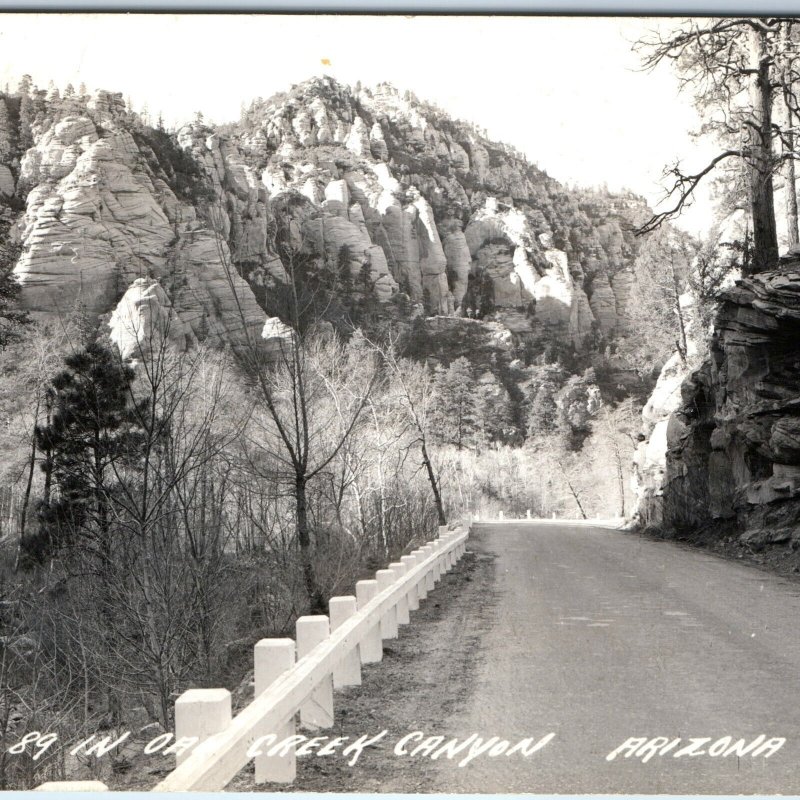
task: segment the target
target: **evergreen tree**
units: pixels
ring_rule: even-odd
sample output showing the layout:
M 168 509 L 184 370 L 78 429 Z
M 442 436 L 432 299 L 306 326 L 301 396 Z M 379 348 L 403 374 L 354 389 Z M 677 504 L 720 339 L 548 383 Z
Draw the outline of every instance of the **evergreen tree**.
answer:
M 538 386 L 529 410 L 527 422 L 527 432 L 528 438 L 536 438 L 551 434 L 556 430 L 558 423 L 558 408 L 556 402 L 557 387 L 553 381 L 547 379 Z
M 45 489 L 39 509 L 39 531 L 22 541 L 22 549 L 30 561 L 43 561 L 63 546 L 80 543 L 102 562 L 109 558 L 110 498 L 114 483 L 114 468 L 134 452 L 135 438 L 131 431 L 130 389 L 134 371 L 109 347 L 98 342 L 89 342 L 82 350 L 65 357 L 65 368 L 53 378 L 48 392 L 49 404 L 46 424 L 35 427 L 36 447 L 44 455 Z
M 508 392 L 495 379 L 481 383 L 476 392 L 476 403 L 482 443 L 487 444 L 509 444 L 517 437 L 517 428 L 514 421 L 514 410 Z
M 7 106 L 4 98 L 0 97 L 0 162 L 7 162 L 13 154 L 12 133 L 12 128 Z
M 459 450 L 477 446 L 479 442 L 481 427 L 472 369 L 469 360 L 462 357 L 452 362 L 450 366 L 437 374 L 434 385 L 436 397 L 432 418 L 434 435 L 440 442 L 453 445 Z
M 33 139 L 32 128 L 35 118 L 34 100 L 27 94 L 23 94 L 20 101 L 19 122 L 19 147 L 21 151 L 26 152 L 33 144 Z
M 8 234 L 9 225 L 0 220 L 0 351 L 21 338 L 25 326 L 30 322 L 27 312 L 20 309 L 18 302 L 20 286 L 14 274 L 13 270 L 21 252 L 21 247 L 18 243 L 10 241 Z M 0 101 L 0 109 L 4 105 Z

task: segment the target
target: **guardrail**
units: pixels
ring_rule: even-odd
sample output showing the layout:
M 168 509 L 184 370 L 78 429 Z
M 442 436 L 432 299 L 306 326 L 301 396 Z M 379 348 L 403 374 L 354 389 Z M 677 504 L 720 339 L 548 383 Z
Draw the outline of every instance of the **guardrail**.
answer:
M 248 753 L 256 742 L 281 742 L 294 734 L 298 711 L 301 726 L 316 729 L 333 727 L 333 689 L 361 684 L 361 665 L 382 661 L 384 640 L 398 637 L 398 626 L 410 623 L 410 612 L 416 610 L 441 577 L 455 565 L 465 551 L 468 531 L 461 529 L 450 531 L 440 526 L 438 538 L 376 573 L 376 579 L 358 581 L 355 596 L 333 597 L 329 602 L 329 615 L 303 616 L 296 621 L 296 639 L 263 639 L 254 646 L 255 699 L 233 718 L 230 692 L 225 689 L 193 689 L 185 692 L 176 700 L 174 745 L 177 753 L 184 742 L 188 750 L 176 756 L 176 767 L 152 791 L 220 791 L 251 760 L 255 761 L 255 784 L 269 782 L 290 783 L 297 777 L 294 748 L 281 747 L 280 752 L 270 755 L 266 744 L 255 756 Z M 107 789 L 100 781 L 48 783 L 37 788 L 47 791 L 95 791 Z
M 325 729 L 333 725 L 333 688 L 361 684 L 361 665 L 381 661 L 384 640 L 398 637 L 398 626 L 410 622 L 409 611 L 415 610 L 444 573 L 450 570 L 464 553 L 468 532 L 461 529 L 449 532 L 441 527 L 439 538 L 376 573 L 376 579 L 357 582 L 355 595 L 330 599 L 330 618 L 322 615 L 300 617 L 296 623 L 296 642 L 290 639 L 263 639 L 255 645 L 255 699 L 235 717 L 231 719 L 231 697 L 227 689 L 189 690 L 176 701 L 175 742 L 184 737 L 198 737 L 200 741 L 188 754 L 177 758 L 178 765 L 152 791 L 220 791 L 253 758 L 248 752 L 257 739 L 273 735 L 277 743 L 294 733 L 297 712 L 302 726 Z M 269 756 L 266 752 L 255 756 L 255 783 L 271 782 L 291 783 L 296 777 L 294 751 Z

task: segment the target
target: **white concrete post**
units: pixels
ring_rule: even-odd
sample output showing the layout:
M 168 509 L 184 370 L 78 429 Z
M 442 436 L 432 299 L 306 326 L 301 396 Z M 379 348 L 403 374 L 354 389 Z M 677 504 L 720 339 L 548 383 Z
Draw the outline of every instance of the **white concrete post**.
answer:
M 446 525 L 439 525 L 438 528 L 438 535 L 439 539 L 443 538 L 447 535 L 449 531 L 449 527 Z
M 397 619 L 398 625 L 406 625 L 410 623 L 409 607 L 408 602 L 408 596 L 407 594 L 398 599 L 396 608 L 397 610 Z M 393 562 L 389 564 L 389 569 L 394 572 L 396 581 L 401 581 L 409 569 L 403 562 Z
M 526 511 L 526 515 L 527 519 L 531 519 L 532 518 L 530 509 L 527 509 Z
M 105 792 L 109 791 L 107 786 L 103 783 L 99 781 L 89 780 L 83 781 L 52 781 L 41 784 L 33 790 L 36 791 L 60 793 L 65 792 Z
M 430 565 L 426 575 L 426 587 L 428 593 L 435 588 L 435 565 Z M 434 545 L 425 545 L 422 549 L 426 560 L 434 553 Z
M 436 554 L 433 564 L 433 573 L 434 583 L 438 583 L 442 575 L 442 560 L 441 545 L 438 540 L 433 546 L 433 550 Z
M 398 638 L 397 610 L 395 606 L 384 613 L 381 619 L 381 634 L 383 640 Z M 376 577 L 378 584 L 378 592 L 381 593 L 394 584 L 396 576 L 392 570 L 388 569 L 376 571 Z
M 361 685 L 361 664 L 359 647 L 357 644 L 352 650 L 346 653 L 333 672 L 333 688 Z M 335 631 L 339 627 L 357 612 L 357 602 L 356 597 L 350 596 L 332 597 L 329 602 L 329 608 L 331 631 Z
M 183 692 L 175 703 L 175 741 L 185 737 L 197 737 L 198 740 L 194 747 L 214 735 L 227 729 L 232 719 L 231 695 L 228 689 L 193 689 Z M 176 755 L 176 764 L 180 765 L 192 753 L 193 747 Z
M 380 624 L 378 621 L 364 637 L 360 644 L 360 656 L 362 664 L 375 663 L 382 661 L 382 641 Z M 356 583 L 356 594 L 358 609 L 362 610 L 378 593 L 378 585 L 376 580 L 363 580 Z
M 295 665 L 295 642 L 291 639 L 261 639 L 254 647 L 254 694 L 256 698 L 265 691 L 282 675 Z M 294 748 L 285 756 L 268 756 L 265 752 L 255 757 L 255 784 L 261 784 L 266 782 L 291 783 L 296 779 L 296 758 Z M 278 730 L 262 730 L 262 735 L 275 734 L 277 742 L 295 734 L 295 715 Z
M 454 558 L 453 549 L 451 548 L 451 544 L 454 537 L 453 533 L 449 533 L 445 536 L 443 545 L 446 549 L 443 559 L 443 571 L 448 572 L 451 570 L 454 564 Z
M 413 584 L 409 589 L 407 596 L 408 607 L 409 611 L 415 611 L 419 609 L 419 595 L 417 585 Z M 410 555 L 402 556 L 400 561 L 407 566 L 407 571 L 412 571 L 416 566 L 417 562 L 416 555 Z
M 310 728 L 327 728 L 332 727 L 334 721 L 333 706 L 333 688 L 332 675 L 328 675 L 320 683 L 308 699 L 300 708 L 300 725 Z M 309 654 L 312 650 L 329 636 L 330 630 L 328 617 L 324 615 L 311 615 L 298 618 L 296 625 L 297 654 L 298 660 Z
M 427 575 L 423 574 L 416 586 L 418 598 L 420 602 L 427 598 Z M 417 560 L 417 564 L 421 564 L 426 558 L 426 553 L 423 548 L 419 548 L 411 553 Z
M 502 521 L 504 518 L 504 512 L 501 510 L 500 509 L 498 518 Z

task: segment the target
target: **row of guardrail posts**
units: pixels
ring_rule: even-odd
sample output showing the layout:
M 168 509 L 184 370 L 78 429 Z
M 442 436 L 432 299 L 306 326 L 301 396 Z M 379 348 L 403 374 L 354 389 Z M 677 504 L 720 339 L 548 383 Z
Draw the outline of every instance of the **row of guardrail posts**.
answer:
M 442 525 L 437 543 L 430 543 L 377 571 L 375 578 L 356 582 L 355 596 L 332 597 L 329 602 L 329 616 L 311 615 L 298 618 L 296 622 L 296 642 L 290 639 L 264 639 L 255 644 L 255 693 L 256 697 L 295 664 L 295 652 L 298 660 L 304 657 L 354 614 L 365 607 L 371 600 L 403 578 L 410 570 L 440 549 L 453 534 Z M 361 685 L 361 665 L 382 662 L 384 641 L 398 638 L 400 626 L 410 624 L 410 611 L 416 611 L 443 574 L 451 569 L 467 548 L 462 542 L 456 549 L 444 552 L 433 563 L 432 569 L 388 610 L 353 649 L 344 655 L 329 677 L 318 686 L 299 710 L 300 727 L 314 729 L 331 728 L 334 722 L 333 689 Z M 226 690 L 189 690 L 176 701 L 176 738 L 197 736 L 200 742 L 230 725 L 230 697 Z M 260 755 L 255 758 L 255 780 L 257 784 L 267 782 L 292 783 L 296 776 L 295 754 L 275 756 Z M 282 731 L 273 731 L 278 741 L 295 733 L 295 722 L 292 718 Z M 222 691 L 227 694 L 227 714 L 214 705 L 222 700 Z M 178 714 L 180 704 L 197 710 L 192 714 Z
M 444 573 L 450 570 L 465 552 L 466 544 L 462 541 L 454 548 L 445 548 L 459 532 L 450 532 L 442 525 L 437 542 L 427 544 L 376 572 L 375 579 L 357 581 L 354 596 L 333 597 L 329 602 L 329 616 L 311 615 L 300 617 L 296 622 L 296 639 L 270 638 L 260 640 L 254 647 L 254 693 L 256 698 L 329 636 L 334 631 L 381 593 L 403 579 L 406 574 L 438 551 L 442 551 L 429 570 L 383 614 L 354 647 L 336 663 L 331 674 L 320 682 L 299 709 L 300 726 L 309 729 L 331 728 L 334 724 L 333 689 L 361 685 L 361 665 L 379 663 L 383 657 L 383 641 L 398 638 L 399 626 L 410 624 L 410 612 L 417 610 Z M 228 728 L 232 720 L 231 693 L 225 689 L 192 689 L 183 693 L 175 703 L 175 742 L 195 737 L 199 743 Z M 255 783 L 292 783 L 296 776 L 296 758 L 293 748 L 274 756 L 263 753 L 255 757 Z M 85 791 L 105 790 L 106 786 L 96 781 L 81 782 L 53 782 L 41 785 L 40 790 L 58 791 L 80 787 Z M 276 735 L 276 742 L 296 734 L 296 714 L 280 730 L 264 731 Z M 178 766 L 191 755 L 191 749 L 176 756 Z

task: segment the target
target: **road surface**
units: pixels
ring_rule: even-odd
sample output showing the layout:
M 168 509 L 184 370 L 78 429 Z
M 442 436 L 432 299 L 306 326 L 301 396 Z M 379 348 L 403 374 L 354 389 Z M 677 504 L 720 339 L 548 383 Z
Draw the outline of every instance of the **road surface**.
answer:
M 383 662 L 362 669 L 362 685 L 337 693 L 334 736 L 386 735 L 353 765 L 340 756 L 298 758 L 298 780 L 290 787 L 253 784 L 252 768 L 243 772 L 228 789 L 309 792 L 691 794 L 800 794 L 800 586 L 752 567 L 669 542 L 660 542 L 608 528 L 546 523 L 504 523 L 475 526 L 464 559 L 439 584 L 395 640 L 385 642 Z M 479 756 L 460 769 L 455 761 L 421 754 L 395 753 L 398 742 L 415 733 L 463 742 L 474 734 L 516 742 L 556 733 L 550 743 L 531 756 Z M 787 740 L 772 756 L 673 756 L 694 738 L 751 742 L 761 735 Z M 609 754 L 630 738 L 684 740 L 663 756 L 606 759 Z
M 667 542 L 658 542 L 616 530 L 555 524 L 507 523 L 475 526 L 471 547 L 495 558 L 490 620 L 483 635 L 468 696 L 445 725 L 450 736 L 496 735 L 511 742 L 555 732 L 554 740 L 530 757 L 479 757 L 463 768 L 439 758 L 430 791 L 466 792 L 605 793 L 800 793 L 800 586 L 750 567 Z M 692 737 L 711 739 L 707 746 L 726 736 L 751 741 L 761 734 L 787 740 L 773 756 L 674 756 Z M 651 737 L 684 738 L 671 752 L 644 762 L 637 757 L 605 759 L 630 737 Z

